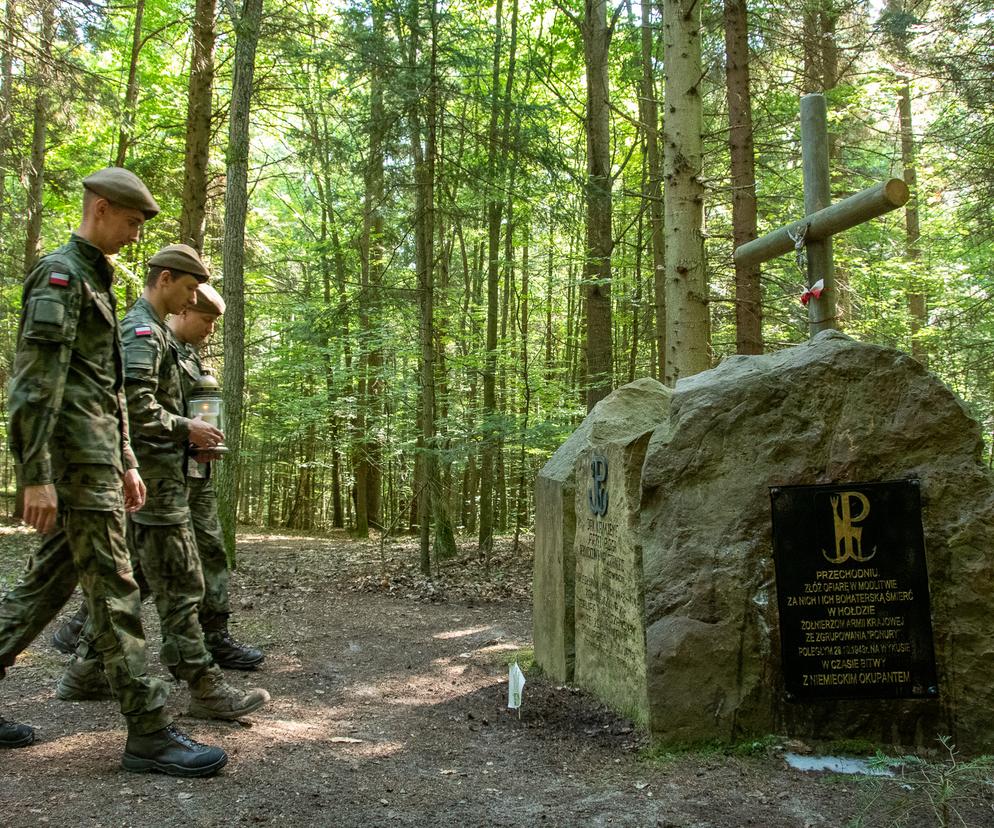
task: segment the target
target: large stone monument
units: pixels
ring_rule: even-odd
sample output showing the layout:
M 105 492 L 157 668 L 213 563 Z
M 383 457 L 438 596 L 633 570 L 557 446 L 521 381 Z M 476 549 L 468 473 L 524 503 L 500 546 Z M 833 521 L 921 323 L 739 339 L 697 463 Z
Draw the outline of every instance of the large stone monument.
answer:
M 641 467 L 650 435 L 660 419 L 666 416 L 672 391 L 653 379 L 642 379 L 621 388 L 599 403 L 572 436 L 556 451 L 540 472 L 536 484 L 537 514 L 536 529 L 534 639 L 536 653 L 544 672 L 559 681 L 575 681 L 577 650 L 581 653 L 579 674 L 583 683 L 638 718 L 645 719 L 645 647 L 642 557 L 632 540 L 640 490 Z M 601 480 L 604 511 L 591 509 L 591 498 L 597 495 L 586 482 L 594 471 L 608 469 L 611 473 Z
M 963 750 L 994 750 L 994 555 L 994 484 L 982 457 L 980 429 L 950 390 L 906 355 L 827 331 L 805 344 L 767 356 L 727 358 L 718 368 L 681 381 L 673 392 L 647 379 L 620 389 L 599 404 L 541 472 L 537 487 L 535 606 L 535 660 L 557 680 L 571 681 L 648 724 L 656 739 L 666 742 L 732 741 L 752 734 L 779 733 L 816 738 L 855 736 L 907 746 L 934 744 L 935 736 L 949 733 Z M 795 490 L 826 505 L 811 520 L 811 543 L 805 543 L 803 514 L 791 524 L 802 536 L 785 545 L 787 562 L 806 557 L 813 570 L 781 590 L 812 589 L 822 594 L 793 599 L 807 605 L 797 630 L 781 630 L 778 596 L 771 506 L 785 490 L 820 486 Z M 859 545 L 864 500 L 879 525 L 919 526 L 918 590 L 909 589 L 915 556 L 896 535 L 872 529 Z M 874 493 L 881 480 L 920 494 L 921 510 L 899 511 Z M 913 649 L 929 663 L 935 680 L 910 679 L 903 661 Z M 815 525 L 823 521 L 831 534 L 833 520 L 840 547 L 823 543 Z M 816 684 L 814 697 L 788 688 Z M 910 630 L 910 616 L 925 620 L 925 629 Z M 795 664 L 819 664 L 792 675 Z

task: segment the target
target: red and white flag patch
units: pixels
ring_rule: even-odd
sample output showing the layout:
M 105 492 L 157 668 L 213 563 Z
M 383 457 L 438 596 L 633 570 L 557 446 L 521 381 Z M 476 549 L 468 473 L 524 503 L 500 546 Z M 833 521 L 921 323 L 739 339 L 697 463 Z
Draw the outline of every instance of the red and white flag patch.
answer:
M 137 326 L 134 331 L 136 336 L 152 336 L 152 330 L 151 326 L 144 325 L 142 326 Z
M 49 284 L 61 287 L 66 287 L 69 283 L 69 276 L 66 274 L 55 272 L 51 272 L 49 280 Z

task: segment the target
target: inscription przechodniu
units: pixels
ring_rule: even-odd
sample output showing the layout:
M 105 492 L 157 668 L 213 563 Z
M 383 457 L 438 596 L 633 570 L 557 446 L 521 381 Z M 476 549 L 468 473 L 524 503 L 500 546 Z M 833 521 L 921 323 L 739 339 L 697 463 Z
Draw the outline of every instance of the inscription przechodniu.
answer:
M 775 560 L 785 689 L 790 699 L 801 700 L 809 698 L 935 697 L 938 693 L 934 656 L 918 481 L 900 481 L 889 483 L 776 488 L 771 490 Z

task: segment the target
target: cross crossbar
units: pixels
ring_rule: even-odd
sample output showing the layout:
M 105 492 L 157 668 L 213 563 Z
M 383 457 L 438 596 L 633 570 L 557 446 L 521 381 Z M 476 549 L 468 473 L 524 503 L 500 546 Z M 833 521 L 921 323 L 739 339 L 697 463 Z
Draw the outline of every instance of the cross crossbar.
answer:
M 795 240 L 801 232 L 806 241 L 819 241 L 903 206 L 909 199 L 909 189 L 902 179 L 893 178 L 872 186 L 793 223 L 746 243 L 735 249 L 734 258 L 736 264 L 746 267 L 762 263 L 795 250 Z

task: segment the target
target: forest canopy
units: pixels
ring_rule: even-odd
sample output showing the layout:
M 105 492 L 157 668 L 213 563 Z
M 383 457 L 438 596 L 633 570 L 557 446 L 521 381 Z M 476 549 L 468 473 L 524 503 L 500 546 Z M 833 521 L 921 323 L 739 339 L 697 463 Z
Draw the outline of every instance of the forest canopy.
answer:
M 236 460 L 227 467 L 241 522 L 306 530 L 427 527 L 475 534 L 486 551 L 495 533 L 530 529 L 533 475 L 604 392 L 643 375 L 670 381 L 733 354 L 776 350 L 806 340 L 805 274 L 791 254 L 767 262 L 754 274 L 735 271 L 735 241 L 763 234 L 804 216 L 798 112 L 800 95 L 821 91 L 827 97 L 832 200 L 894 176 L 912 188 L 907 207 L 844 232 L 834 242 L 840 328 L 855 338 L 906 350 L 949 384 L 990 434 L 994 427 L 994 312 L 994 229 L 994 6 L 974 0 L 810 0 L 794 5 L 728 0 L 723 4 L 526 0 L 364 0 L 360 2 L 5 0 L 0 64 L 0 368 L 8 379 L 18 327 L 21 281 L 39 254 L 61 244 L 78 223 L 83 177 L 106 164 L 125 165 L 145 179 L 163 211 L 116 260 L 120 308 L 140 295 L 144 262 L 160 245 L 187 240 L 202 250 L 228 303 L 236 302 L 206 355 L 241 401 Z M 700 245 L 700 287 L 687 292 L 689 311 L 675 301 L 665 247 Z M 666 132 L 688 114 L 699 120 L 700 166 L 683 181 Z M 680 19 L 700 52 L 699 70 L 676 98 L 680 68 L 666 46 L 667 22 Z M 686 362 L 671 331 L 696 308 L 696 356 Z M 668 189 L 687 185 L 689 207 L 663 211 Z M 13 509 L 13 469 L 5 457 L 8 512 Z

